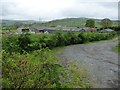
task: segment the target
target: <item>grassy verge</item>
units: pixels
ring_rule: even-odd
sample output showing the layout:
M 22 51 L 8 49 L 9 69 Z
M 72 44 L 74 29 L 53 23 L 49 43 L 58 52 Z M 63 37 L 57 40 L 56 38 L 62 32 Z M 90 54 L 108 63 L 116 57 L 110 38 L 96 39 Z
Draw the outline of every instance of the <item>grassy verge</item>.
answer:
M 68 69 L 66 69 L 60 64 L 59 64 L 58 60 L 55 56 L 55 52 L 57 52 L 58 51 L 54 49 L 54 50 L 47 49 L 43 49 L 41 50 L 37 50 L 30 53 L 25 52 L 22 54 L 16 53 L 12 53 L 12 55 L 10 55 L 10 53 L 3 51 L 2 52 L 2 65 L 3 71 L 2 75 L 3 79 L 2 80 L 2 84 L 4 88 L 89 88 L 91 87 L 89 83 L 83 82 L 85 77 L 84 70 L 84 69 L 79 68 L 73 64 L 69 64 L 69 65 Z
M 83 44 L 91 44 L 100 42 L 109 41 L 107 40 L 102 40 L 98 41 L 86 42 Z M 114 37 L 114 38 L 108 40 L 112 40 L 117 38 L 118 37 Z
M 92 86 L 90 82 L 90 78 L 88 76 L 87 70 L 83 67 L 80 66 L 78 62 L 68 62 L 68 63 L 64 65 L 65 64 L 61 65 L 64 67 L 65 75 L 61 78 L 62 84 L 63 82 L 63 87 L 70 88 L 92 88 Z M 52 51 L 55 55 L 56 57 L 57 56 L 57 58 L 58 62 L 61 63 L 61 58 L 59 58 L 57 55 L 59 54 L 61 53 L 63 48 L 65 47 L 63 46 L 61 47 L 57 47 L 53 49 L 52 50 Z
M 0 32 L 5 33 L 15 33 L 17 31 L 13 29 L 14 30 L 0 30 Z
M 92 85 L 91 85 L 89 80 L 87 76 L 87 70 L 82 67 L 78 67 L 76 63 L 78 62 L 74 63 L 76 62 L 72 62 L 68 64 L 64 67 L 66 67 L 65 70 L 65 75 L 62 79 L 62 80 L 64 87 L 73 88 L 92 88 Z
M 118 46 L 117 45 L 114 49 L 115 52 L 120 54 L 120 47 Z
M 100 42 L 109 41 L 107 40 L 100 40 L 102 41 L 98 41 L 88 42 L 83 43 L 85 44 L 91 44 Z

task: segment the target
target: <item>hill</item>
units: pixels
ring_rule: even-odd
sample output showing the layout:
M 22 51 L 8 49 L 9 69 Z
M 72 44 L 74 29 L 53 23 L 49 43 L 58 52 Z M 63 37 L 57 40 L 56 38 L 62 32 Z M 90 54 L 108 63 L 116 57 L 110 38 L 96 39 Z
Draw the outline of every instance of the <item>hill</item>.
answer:
M 27 25 L 31 24 L 33 28 L 34 27 L 45 26 L 54 27 L 59 26 L 74 27 L 85 27 L 86 20 L 91 19 L 89 18 L 65 18 L 63 19 L 53 20 L 48 22 L 44 22 L 29 20 L 21 20 L 23 21 L 19 20 L 2 20 L 2 24 L 3 28 L 5 26 L 14 26 L 16 24 L 29 24 Z M 97 27 L 101 27 L 100 23 L 101 21 L 101 19 L 94 19 L 95 21 L 95 26 Z M 113 22 L 113 26 L 117 26 L 118 25 L 117 22 L 118 21 L 112 20 Z
M 0 20 L 1 21 L 0 24 L 3 26 L 1 27 L 5 27 L 14 26 L 16 24 L 31 24 L 35 22 L 36 21 L 30 20 L 7 20 L 4 19 Z
M 60 19 L 47 22 L 43 23 L 37 23 L 32 26 L 48 26 L 53 27 L 60 26 L 73 27 L 85 27 L 85 24 L 88 19 L 91 19 L 89 18 L 67 18 L 63 19 Z M 94 19 L 95 21 L 95 26 L 98 27 L 102 27 L 100 25 L 101 19 Z M 117 25 L 117 21 L 113 21 L 112 19 L 113 22 L 113 26 L 116 26 Z

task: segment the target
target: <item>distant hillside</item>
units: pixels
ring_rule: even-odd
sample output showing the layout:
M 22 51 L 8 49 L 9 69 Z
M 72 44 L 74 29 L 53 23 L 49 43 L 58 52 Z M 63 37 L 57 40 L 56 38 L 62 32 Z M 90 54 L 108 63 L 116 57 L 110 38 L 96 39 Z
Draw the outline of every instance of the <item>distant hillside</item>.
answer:
M 45 22 L 41 22 L 30 20 L 23 20 L 25 21 L 17 20 L 2 20 L 2 26 L 13 26 L 11 25 L 15 26 L 13 25 L 17 23 L 20 24 L 18 23 L 27 24 L 32 24 L 33 27 L 46 26 L 54 27 L 59 26 L 74 27 L 85 27 L 86 20 L 91 19 L 89 18 L 65 18 L 66 19 L 51 20 L 53 21 Z M 96 27 L 101 27 L 100 23 L 101 21 L 101 19 L 94 19 L 95 21 L 96 26 L 95 24 Z M 113 21 L 113 26 L 117 26 L 117 21 Z
M 32 20 L 6 20 L 2 19 L 4 20 L 0 20 L 1 21 L 0 24 L 2 24 L 2 26 L 13 26 L 17 23 L 18 24 L 30 24 L 36 22 Z
M 55 27 L 60 25 L 61 26 L 75 27 L 80 27 L 78 26 L 84 27 L 85 23 L 87 19 L 88 18 L 67 18 L 63 19 L 60 19 L 47 22 L 38 24 L 38 25 L 45 26 Z
M 64 19 L 60 19 L 47 22 L 43 23 L 38 23 L 32 26 L 48 26 L 53 27 L 60 26 L 73 27 L 85 27 L 85 24 L 88 19 L 91 19 L 89 18 L 66 18 Z M 98 27 L 102 27 L 100 25 L 101 19 L 95 19 L 94 18 L 95 22 L 96 25 L 94 26 Z M 117 22 L 115 21 L 113 21 L 113 26 L 117 25 Z

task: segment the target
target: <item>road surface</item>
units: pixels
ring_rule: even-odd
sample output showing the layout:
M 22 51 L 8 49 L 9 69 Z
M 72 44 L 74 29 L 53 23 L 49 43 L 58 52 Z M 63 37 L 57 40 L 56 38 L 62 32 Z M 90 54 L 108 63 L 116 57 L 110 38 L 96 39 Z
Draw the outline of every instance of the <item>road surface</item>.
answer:
M 59 56 L 60 60 L 61 63 L 65 66 L 70 62 L 75 62 L 79 63 L 76 65 L 81 66 L 87 69 L 88 75 L 91 81 L 90 81 L 93 86 L 93 88 L 114 88 L 118 86 L 118 55 L 113 49 L 118 43 L 118 41 L 117 39 L 113 39 L 115 40 L 101 41 L 96 43 L 86 44 L 71 45 L 63 48 L 62 49 L 58 56 Z

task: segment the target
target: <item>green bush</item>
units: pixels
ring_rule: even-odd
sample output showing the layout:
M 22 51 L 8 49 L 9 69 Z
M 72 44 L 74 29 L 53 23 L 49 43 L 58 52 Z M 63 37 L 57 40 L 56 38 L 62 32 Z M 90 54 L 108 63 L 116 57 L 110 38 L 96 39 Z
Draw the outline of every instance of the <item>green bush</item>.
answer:
M 60 65 L 50 49 L 40 49 L 42 50 L 37 50 L 30 53 L 26 53 L 22 54 L 18 53 L 14 53 L 11 55 L 7 52 L 6 51 L 2 51 L 2 84 L 3 88 L 13 88 L 17 89 L 30 88 L 74 88 L 90 88 L 90 84 L 85 82 L 84 81 L 86 73 L 84 76 L 84 70 L 82 69 L 77 69 L 79 68 L 72 64 L 69 64 L 69 66 L 66 70 Z M 71 65 L 73 66 L 70 66 Z
M 2 66 L 3 70 L 2 73 L 3 81 L 2 79 L 2 84 L 4 88 L 40 88 L 61 87 L 60 77 L 61 76 L 63 72 L 62 73 L 63 69 L 62 66 L 58 64 L 54 57 L 50 54 L 51 52 L 47 49 L 41 49 L 43 50 L 34 51 L 33 53 L 29 54 L 28 53 L 26 54 L 13 53 L 13 55 L 11 55 L 8 53 L 4 51 L 1 53 L 3 54 L 2 59 Z M 35 60 L 37 61 L 34 61 Z
M 3 35 L 2 38 L 2 49 L 7 51 L 8 53 L 9 51 L 11 55 L 12 53 L 13 52 L 20 52 L 20 48 L 18 44 L 18 39 L 19 35 L 14 35 L 6 36 L 8 35 Z
M 77 44 L 79 39 L 77 36 L 75 32 L 70 31 L 67 33 L 68 40 L 67 40 L 68 41 L 68 45 L 70 45 L 70 44 Z M 68 41 L 69 40 L 69 41 Z
M 75 44 L 82 44 L 82 43 L 95 41 L 106 40 L 111 39 L 117 35 L 117 33 L 116 32 L 106 33 L 90 32 L 74 32 L 70 31 L 65 33 L 61 32 L 57 32 L 53 34 L 29 34 L 13 35 L 5 37 L 3 35 L 3 49 L 7 51 L 12 53 L 13 51 L 22 53 L 25 52 L 23 51 L 28 52 L 41 49 L 44 48 L 52 48 L 61 46 L 65 46 Z
M 49 36 L 44 39 L 46 46 L 46 47 L 51 48 L 53 48 L 57 46 L 57 39 L 55 35 L 51 35 L 51 33 Z
M 56 46 L 64 46 L 66 41 L 66 38 L 65 38 L 63 33 L 59 32 L 58 32 L 56 33 L 55 33 L 54 37 L 56 40 Z
M 83 43 L 86 42 L 98 41 L 102 40 L 106 40 L 111 39 L 116 36 L 116 33 L 115 32 L 107 33 L 100 33 L 94 32 L 90 33 L 92 32 L 86 32 L 88 33 L 83 33 L 81 36 L 81 37 L 83 41 L 82 40 Z M 80 35 L 79 36 L 80 38 Z
M 17 45 L 19 45 L 20 51 L 20 53 L 23 53 L 24 51 L 29 52 L 31 49 L 30 44 L 32 43 L 30 38 L 30 34 L 22 34 L 18 37 L 18 41 Z

